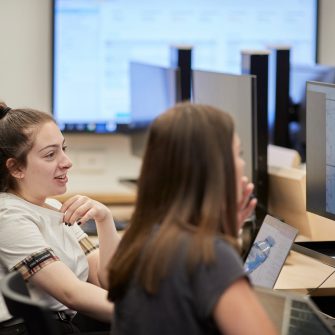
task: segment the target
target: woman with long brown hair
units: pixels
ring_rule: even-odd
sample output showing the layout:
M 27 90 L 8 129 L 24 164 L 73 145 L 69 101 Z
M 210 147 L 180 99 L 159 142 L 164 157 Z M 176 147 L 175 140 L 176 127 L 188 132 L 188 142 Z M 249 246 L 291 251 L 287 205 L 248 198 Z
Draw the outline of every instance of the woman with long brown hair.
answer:
M 115 304 L 115 313 L 113 323 L 113 334 L 271 334 L 276 332 L 257 299 L 245 275 L 241 260 L 236 251 L 238 232 L 244 219 L 253 212 L 257 200 L 248 201 L 254 186 L 243 177 L 244 162 L 240 155 L 240 143 L 231 117 L 226 113 L 210 106 L 185 103 L 175 106 L 156 119 L 151 127 L 138 186 L 138 198 L 130 226 L 126 232 L 110 264 L 109 281 L 109 297 Z

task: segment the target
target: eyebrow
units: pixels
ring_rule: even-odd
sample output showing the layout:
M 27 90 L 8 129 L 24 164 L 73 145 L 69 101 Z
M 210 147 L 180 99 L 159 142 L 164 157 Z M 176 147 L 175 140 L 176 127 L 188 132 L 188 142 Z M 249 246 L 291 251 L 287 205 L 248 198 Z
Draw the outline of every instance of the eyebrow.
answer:
M 49 145 L 45 147 L 44 147 L 37 152 L 41 152 L 47 149 L 54 148 L 55 148 L 55 149 L 59 147 L 59 145 L 57 144 L 51 144 L 53 145 Z M 65 138 L 62 143 L 62 147 L 63 146 L 65 142 Z

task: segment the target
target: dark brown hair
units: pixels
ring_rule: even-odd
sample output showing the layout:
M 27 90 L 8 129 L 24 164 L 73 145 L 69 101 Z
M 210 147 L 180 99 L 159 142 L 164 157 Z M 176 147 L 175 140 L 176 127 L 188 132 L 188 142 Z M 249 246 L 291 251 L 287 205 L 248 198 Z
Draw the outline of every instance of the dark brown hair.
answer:
M 9 190 L 16 190 L 16 185 L 15 178 L 12 177 L 6 163 L 9 158 L 14 158 L 16 164 L 12 168 L 18 167 L 26 165 L 26 158 L 33 145 L 37 129 L 46 122 L 54 121 L 51 115 L 32 109 L 11 109 L 4 103 L 0 101 L 0 191 L 5 192 Z
M 215 236 L 221 235 L 233 238 L 237 237 L 237 204 L 235 168 L 233 149 L 234 124 L 229 114 L 210 106 L 186 103 L 182 103 L 168 110 L 155 120 L 151 127 L 138 185 L 138 195 L 135 210 L 129 227 L 122 239 L 109 267 L 109 283 L 110 287 L 109 298 L 114 301 L 122 297 L 136 269 L 136 277 L 149 293 L 154 293 L 161 278 L 165 275 L 171 261 L 175 256 L 181 244 L 188 246 L 187 260 L 191 270 L 199 261 L 209 262 L 214 259 L 213 241 Z

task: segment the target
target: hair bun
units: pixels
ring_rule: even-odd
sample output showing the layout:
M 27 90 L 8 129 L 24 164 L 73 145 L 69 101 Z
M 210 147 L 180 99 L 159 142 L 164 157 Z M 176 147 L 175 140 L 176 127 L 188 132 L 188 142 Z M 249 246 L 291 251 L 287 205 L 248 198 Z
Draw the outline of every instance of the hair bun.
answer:
M 5 104 L 5 103 L 0 103 L 0 119 L 1 119 L 12 109 Z

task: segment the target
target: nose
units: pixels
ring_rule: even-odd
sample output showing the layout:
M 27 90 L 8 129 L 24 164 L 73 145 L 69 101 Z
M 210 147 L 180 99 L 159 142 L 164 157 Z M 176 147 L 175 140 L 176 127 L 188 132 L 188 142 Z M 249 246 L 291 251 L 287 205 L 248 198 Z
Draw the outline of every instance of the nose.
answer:
M 60 164 L 61 168 L 66 169 L 70 169 L 72 166 L 72 162 L 68 156 L 65 152 L 63 152 L 63 156 L 61 161 Z

